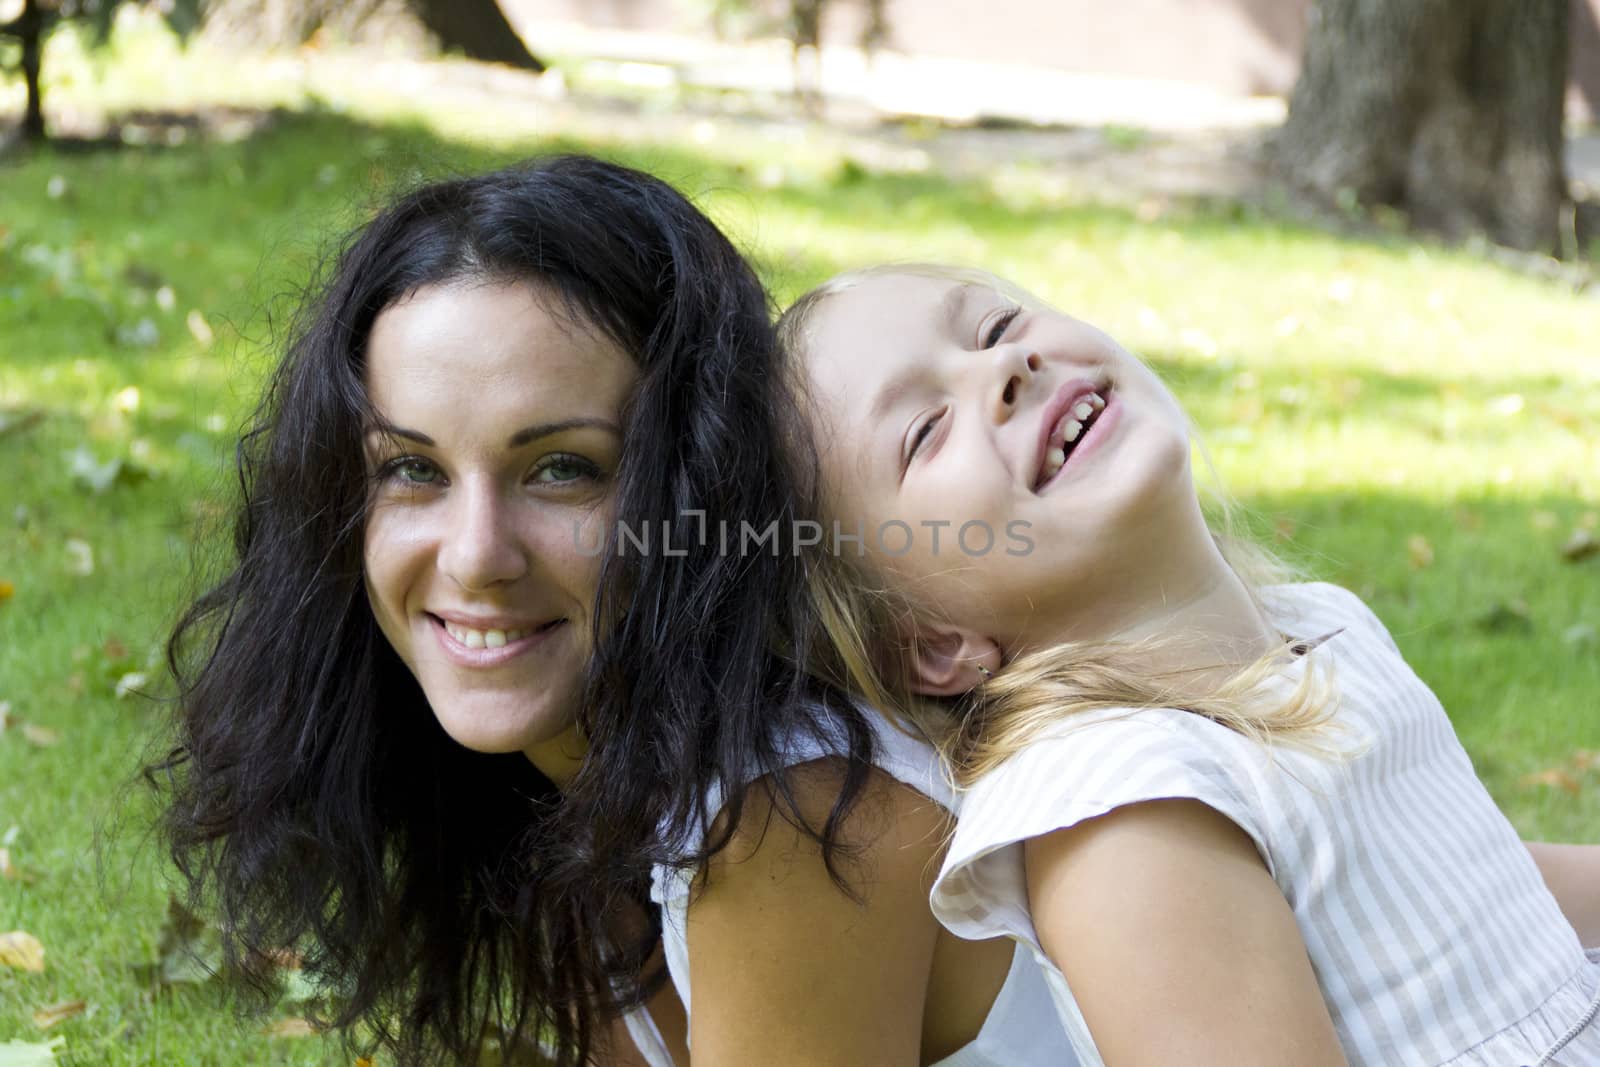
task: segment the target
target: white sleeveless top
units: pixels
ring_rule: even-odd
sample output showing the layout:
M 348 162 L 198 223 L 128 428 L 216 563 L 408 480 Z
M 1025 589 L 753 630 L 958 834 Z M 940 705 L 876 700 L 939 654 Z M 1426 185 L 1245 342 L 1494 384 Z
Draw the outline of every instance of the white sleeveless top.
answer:
M 1352 1065 L 1600 1065 L 1600 962 L 1585 953 L 1521 840 L 1481 785 L 1438 700 L 1406 665 L 1381 622 L 1349 591 L 1321 583 L 1273 587 L 1264 594 L 1278 627 L 1298 639 L 1337 632 L 1289 668 L 1292 681 L 1311 659 L 1330 660 L 1340 701 L 1335 718 L 1364 749 L 1344 763 L 1281 748 L 1270 756 L 1264 747 L 1198 715 L 1170 709 L 1115 710 L 1074 717 L 985 776 L 964 798 L 960 821 L 932 896 L 934 912 L 949 929 L 968 939 L 1009 935 L 1030 946 L 1046 971 L 1059 1013 L 1086 1067 L 1102 1064 L 1065 978 L 1044 956 L 1028 911 L 1022 842 L 1132 803 L 1163 798 L 1198 798 L 1248 833 L 1293 911 L 1346 1056 Z
M 1018 944 L 1008 975 L 975 1040 L 936 1063 L 935 1067 L 1073 1067 L 1078 1063 L 1056 1014 L 1043 972 L 1027 947 Z M 956 809 L 955 796 L 933 748 L 893 727 L 879 713 L 867 713 L 876 735 L 877 767 L 950 810 Z M 671 977 L 687 1015 L 692 1012 L 686 917 L 693 872 L 658 867 L 653 876 L 652 899 L 662 907 L 664 953 Z M 672 1061 L 663 1041 L 645 1012 L 627 1017 L 631 1035 L 652 1067 L 671 1067 Z M 828 749 L 812 737 L 788 745 L 787 765 L 793 766 L 844 750 L 840 747 Z M 723 804 L 720 788 L 708 793 L 705 814 L 707 824 L 714 821 Z M 700 842 L 692 839 L 689 847 L 698 847 Z

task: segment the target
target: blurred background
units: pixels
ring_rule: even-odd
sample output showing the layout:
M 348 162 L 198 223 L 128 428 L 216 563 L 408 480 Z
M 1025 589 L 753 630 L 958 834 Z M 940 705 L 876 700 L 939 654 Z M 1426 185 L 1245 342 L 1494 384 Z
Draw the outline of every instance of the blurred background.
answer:
M 756 260 L 780 305 L 839 269 L 886 260 L 936 260 L 990 267 L 1109 331 L 1166 375 L 1199 424 L 1210 459 L 1259 537 L 1316 576 L 1352 587 L 1385 619 L 1416 671 L 1438 692 L 1491 792 L 1525 837 L 1600 842 L 1600 136 L 1600 0 L 990 0 L 982 5 L 910 0 L 0 0 L 0 1064 L 335 1064 L 351 1060 L 306 1020 L 317 998 L 284 954 L 282 998 L 268 1014 L 239 1021 L 207 922 L 172 903 L 139 766 L 162 751 L 162 642 L 181 604 L 224 550 L 232 449 L 302 292 L 342 235 L 413 183 L 564 149 L 593 152 L 658 173 L 696 198 Z

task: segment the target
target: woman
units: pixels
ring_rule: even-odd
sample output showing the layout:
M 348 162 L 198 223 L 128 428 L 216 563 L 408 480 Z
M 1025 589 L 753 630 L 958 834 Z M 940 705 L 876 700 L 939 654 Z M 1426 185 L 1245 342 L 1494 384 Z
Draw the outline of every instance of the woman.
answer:
M 949 807 L 931 753 L 801 681 L 804 576 L 789 538 L 810 503 L 784 486 L 771 420 L 792 408 L 779 383 L 765 295 L 752 270 L 710 222 L 669 186 L 638 172 L 588 159 L 564 158 L 424 188 L 402 199 L 357 234 L 308 308 L 239 453 L 241 493 L 230 570 L 182 619 L 168 651 L 181 691 L 165 830 L 192 893 L 215 900 L 235 963 L 296 944 L 310 972 L 340 994 L 333 1024 L 364 1023 L 405 1062 L 473 1061 L 486 1033 L 540 1041 L 559 1064 L 619 1053 L 602 1035 L 610 1020 L 660 988 L 654 895 L 666 919 L 665 953 L 687 1007 L 696 1063 L 761 1062 L 1063 1062 L 1039 975 L 1006 944 L 961 942 L 940 931 L 925 903 Z M 730 552 L 703 531 L 727 523 L 775 531 L 757 550 Z M 657 1034 L 637 1015 L 633 1028 L 654 1062 L 687 1058 L 682 1035 Z

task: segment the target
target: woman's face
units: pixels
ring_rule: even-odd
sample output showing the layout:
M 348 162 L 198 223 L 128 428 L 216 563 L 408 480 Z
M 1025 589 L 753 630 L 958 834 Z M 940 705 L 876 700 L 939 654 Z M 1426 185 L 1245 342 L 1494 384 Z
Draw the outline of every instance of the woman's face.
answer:
M 601 559 L 597 551 L 611 517 L 610 488 L 622 446 L 618 415 L 637 375 L 633 361 L 605 335 L 551 311 L 556 300 L 529 283 L 464 280 L 419 288 L 378 314 L 369 338 L 365 382 L 380 423 L 368 428 L 365 452 L 374 487 L 363 543 L 367 592 L 378 624 L 420 685 L 445 731 L 466 748 L 484 752 L 521 751 L 559 784 L 572 774 L 583 751 L 572 728 L 586 662 Z

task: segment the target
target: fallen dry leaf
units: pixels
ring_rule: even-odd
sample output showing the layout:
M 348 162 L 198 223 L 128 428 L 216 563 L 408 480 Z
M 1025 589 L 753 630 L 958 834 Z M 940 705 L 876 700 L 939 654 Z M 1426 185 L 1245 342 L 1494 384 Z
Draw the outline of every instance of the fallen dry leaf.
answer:
M 1562 768 L 1549 768 L 1525 776 L 1519 780 L 1519 784 L 1525 787 L 1534 786 L 1545 786 L 1559 788 L 1571 794 L 1580 793 L 1580 784 L 1572 775 Z
M 101 652 L 105 659 L 112 661 L 120 661 L 128 657 L 129 651 L 127 647 L 116 635 L 107 638 L 102 646 Z
M 1529 632 L 1534 628 L 1529 609 L 1525 602 L 1519 599 L 1508 602 L 1495 602 L 1482 614 L 1473 621 L 1480 629 L 1490 632 Z
M 17 869 L 12 862 L 8 848 L 0 848 L 0 879 L 10 880 L 14 881 L 19 879 L 20 875 Z
M 375 1067 L 375 1062 L 372 1058 L 363 1056 L 357 1058 L 354 1062 L 353 1067 Z
M 11 581 L 0 579 L 0 603 L 4 603 L 13 597 L 15 593 L 15 585 Z
M 1571 759 L 1572 765 L 1580 771 L 1587 771 L 1593 769 L 1600 769 L 1600 751 L 1579 749 L 1574 752 Z
M 214 332 L 202 313 L 197 310 L 190 310 L 186 316 L 186 326 L 193 338 L 200 347 L 205 348 L 210 346 L 214 339 Z
M 1407 540 L 1407 547 L 1410 563 L 1413 569 L 1424 569 L 1430 566 L 1434 561 L 1434 550 L 1426 537 L 1420 534 L 1414 534 Z
M 47 1029 L 59 1023 L 82 1013 L 86 1010 L 86 1002 L 82 1000 L 60 1002 L 40 1008 L 33 1013 L 32 1017 L 35 1025 L 42 1029 Z
M 224 956 L 218 931 L 201 916 L 191 910 L 179 899 L 169 896 L 167 915 L 158 940 L 158 961 L 153 965 L 140 965 L 135 968 L 144 982 L 153 987 L 165 987 L 180 984 L 204 984 L 218 977 L 224 965 Z
M 22 722 L 21 727 L 22 736 L 29 742 L 40 747 L 51 747 L 59 743 L 61 738 L 58 731 L 30 722 Z
M 67 572 L 73 576 L 86 577 L 93 574 L 95 566 L 92 546 L 80 539 L 68 539 L 63 546 L 68 557 Z
M 0 732 L 3 732 L 17 721 L 11 712 L 11 705 L 9 701 L 0 701 Z
M 42 972 L 44 968 L 44 948 L 36 938 L 26 932 L 18 930 L 0 934 L 0 966 L 6 966 L 34 973 Z
M 278 968 L 290 970 L 300 970 L 304 965 L 304 959 L 303 954 L 293 948 L 281 947 L 274 949 L 270 949 L 261 953 L 263 962 Z
M 132 695 L 141 695 L 142 688 L 148 681 L 147 675 L 142 672 L 128 672 L 119 678 L 115 686 L 115 696 L 120 699 L 126 698 Z
M 0 1067 L 48 1067 L 57 1063 L 55 1052 L 65 1043 L 62 1038 L 58 1037 L 43 1043 L 32 1043 L 14 1039 L 0 1045 Z
M 307 1019 L 296 1017 L 292 1017 L 279 1020 L 261 1029 L 260 1033 L 266 1036 L 278 1038 L 297 1038 L 313 1036 L 317 1031 Z
M 1570 562 L 1578 562 L 1588 558 L 1600 552 L 1600 539 L 1587 529 L 1579 528 L 1563 546 L 1561 551 L 1563 558 Z

